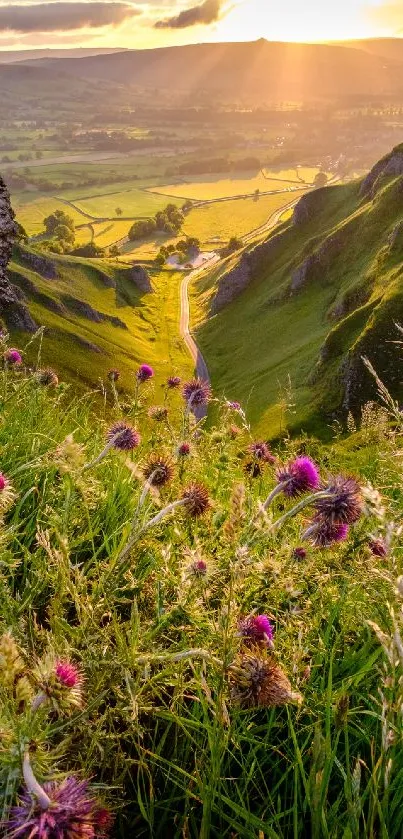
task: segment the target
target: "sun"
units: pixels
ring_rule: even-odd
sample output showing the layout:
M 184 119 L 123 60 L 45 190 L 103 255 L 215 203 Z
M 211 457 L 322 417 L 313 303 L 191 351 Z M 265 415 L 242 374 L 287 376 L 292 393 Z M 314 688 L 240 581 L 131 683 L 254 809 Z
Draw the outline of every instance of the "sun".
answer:
M 380 33 L 375 30 L 369 11 L 375 0 L 331 0 L 263 0 L 237 0 L 226 15 L 220 20 L 215 29 L 215 38 L 232 41 L 256 39 L 262 37 L 272 40 L 303 42 L 324 41 L 373 36 Z

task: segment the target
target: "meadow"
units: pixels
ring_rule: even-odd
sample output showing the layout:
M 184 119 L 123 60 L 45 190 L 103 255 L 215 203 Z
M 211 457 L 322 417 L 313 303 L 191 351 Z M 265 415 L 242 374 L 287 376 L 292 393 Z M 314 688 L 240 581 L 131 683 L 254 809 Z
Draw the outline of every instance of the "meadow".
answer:
M 302 181 L 308 185 L 312 184 L 315 176 L 320 169 L 309 167 L 299 167 L 292 169 L 269 170 L 265 169 L 257 173 L 252 171 L 243 177 L 223 175 L 200 176 L 199 178 L 181 178 L 179 182 L 148 188 L 154 193 L 161 193 L 169 196 L 202 201 L 242 195 L 252 195 L 257 189 L 263 192 L 297 187 Z
M 203 402 L 211 395 L 199 382 L 161 390 L 157 381 L 178 370 L 167 365 L 165 372 L 142 367 L 132 395 L 120 394 L 120 379 L 103 376 L 103 408 L 90 395 L 77 398 L 66 383 L 31 360 L 29 371 L 9 353 L 3 338 L 0 378 L 2 406 L 1 445 L 0 692 L 0 806 L 3 837 L 27 839 L 48 817 L 68 837 L 140 837 L 202 839 L 262 836 L 279 839 L 356 837 L 398 839 L 402 836 L 402 636 L 401 518 L 403 501 L 401 415 L 379 407 L 366 412 L 362 423 L 324 447 L 306 435 L 291 440 L 285 433 L 273 451 L 250 431 L 248 416 L 238 404 L 221 404 L 216 426 L 195 425 L 189 406 L 190 394 L 201 390 Z M 118 367 L 119 357 L 107 361 Z

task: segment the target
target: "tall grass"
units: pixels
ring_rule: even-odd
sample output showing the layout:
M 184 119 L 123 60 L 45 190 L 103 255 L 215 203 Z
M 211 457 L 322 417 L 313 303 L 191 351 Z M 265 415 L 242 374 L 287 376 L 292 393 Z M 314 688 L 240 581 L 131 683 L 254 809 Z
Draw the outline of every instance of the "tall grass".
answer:
M 0 469 L 9 481 L 2 503 L 0 585 L 0 802 L 4 819 L 22 787 L 22 754 L 28 749 L 39 782 L 72 774 L 90 778 L 98 794 L 115 813 L 113 837 L 269 837 L 397 837 L 402 836 L 402 649 L 399 527 L 402 505 L 400 430 L 371 421 L 371 426 L 340 437 L 328 448 L 306 437 L 283 442 L 275 453 L 277 464 L 265 464 L 256 478 L 251 478 L 251 432 L 242 414 L 222 404 L 218 427 L 196 426 L 177 390 L 156 392 L 152 381 L 137 387 L 138 399 L 128 403 L 106 380 L 103 409 L 89 397 L 77 399 L 67 386 L 46 387 L 38 383 L 38 373 L 5 365 L 0 373 Z M 365 513 L 351 531 L 348 541 L 323 550 L 300 541 L 310 515 L 309 508 L 275 532 L 270 524 L 293 505 L 280 493 L 266 515 L 259 515 L 260 505 L 275 485 L 277 466 L 304 452 L 318 463 L 324 483 L 329 474 L 354 472 L 364 489 Z M 273 659 L 303 698 L 301 703 L 245 708 L 230 688 L 232 668 L 244 648 L 238 621 L 255 613 L 266 613 L 275 627 Z M 34 714 L 30 705 L 41 684 L 38 674 L 50 656 L 74 661 L 85 675 L 84 701 L 79 708 L 45 702 Z M 212 504 L 204 516 L 194 518 L 181 506 L 146 530 L 144 526 L 195 481 L 207 486 Z M 112 449 L 94 468 L 84 469 L 104 448 L 107 428 L 120 418 L 141 431 L 141 445 L 128 453 Z M 161 490 L 147 485 L 142 469 L 153 452 L 172 463 L 173 477 Z M 2 645 L 10 632 L 24 665 L 11 679 Z M 151 404 L 166 404 L 169 414 L 158 421 L 148 416 Z M 375 537 L 384 539 L 385 555 L 378 557 L 370 547 Z M 190 441 L 191 455 L 181 459 L 177 444 Z M 307 555 L 293 552 L 304 543 Z

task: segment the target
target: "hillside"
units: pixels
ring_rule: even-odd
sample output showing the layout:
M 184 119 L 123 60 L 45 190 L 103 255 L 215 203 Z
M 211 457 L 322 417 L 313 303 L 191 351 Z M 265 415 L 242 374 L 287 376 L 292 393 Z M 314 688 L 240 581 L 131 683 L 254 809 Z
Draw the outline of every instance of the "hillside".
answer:
M 359 49 L 336 45 L 269 42 L 262 39 L 256 42 L 200 44 L 145 50 L 134 50 L 115 54 L 80 58 L 41 59 L 35 62 L 35 70 L 40 66 L 51 71 L 88 80 L 102 80 L 145 89 L 152 88 L 167 89 L 177 95 L 184 92 L 213 91 L 215 95 L 237 99 L 245 97 L 252 101 L 295 101 L 325 97 L 348 97 L 359 94 L 369 96 L 385 94 L 400 94 L 403 90 L 403 63 L 385 61 L 384 57 Z
M 369 356 L 397 399 L 403 396 L 398 360 L 392 343 L 397 337 L 394 322 L 403 319 L 403 149 L 401 145 L 377 164 L 365 180 L 314 191 L 300 200 L 293 217 L 260 246 L 221 266 L 208 278 L 200 278 L 193 288 L 193 309 L 198 341 L 208 363 L 214 385 L 229 397 L 248 405 L 248 414 L 254 425 L 276 435 L 283 425 L 287 401 L 292 403 L 289 423 L 324 433 L 324 425 L 344 416 L 349 411 L 357 414 L 364 403 L 375 396 L 374 383 L 362 364 L 361 355 Z

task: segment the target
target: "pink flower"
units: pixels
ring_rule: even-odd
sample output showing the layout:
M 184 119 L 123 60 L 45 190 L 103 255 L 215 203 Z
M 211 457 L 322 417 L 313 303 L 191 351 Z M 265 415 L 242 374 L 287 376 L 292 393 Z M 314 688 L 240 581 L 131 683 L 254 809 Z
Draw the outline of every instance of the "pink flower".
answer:
M 68 661 L 58 660 L 55 666 L 55 673 L 56 677 L 63 686 L 70 689 L 75 687 L 82 682 L 82 676 L 80 671 L 75 665 Z
M 263 643 L 267 645 L 271 645 L 274 637 L 274 628 L 269 618 L 265 614 L 254 616 L 254 615 L 241 619 L 239 623 L 239 630 L 241 635 L 246 642 L 252 643 Z
M 142 364 L 139 369 L 136 375 L 139 382 L 144 382 L 148 380 L 154 376 L 154 371 L 152 367 L 147 364 Z
M 277 477 L 279 484 L 283 484 L 283 493 L 290 498 L 294 498 L 306 492 L 314 490 L 318 488 L 320 480 L 319 472 L 313 461 L 308 457 L 303 456 L 296 459 L 277 471 Z
M 13 365 L 17 366 L 22 364 L 22 357 L 20 353 L 16 348 L 10 348 L 5 351 L 4 356 L 5 361 Z

